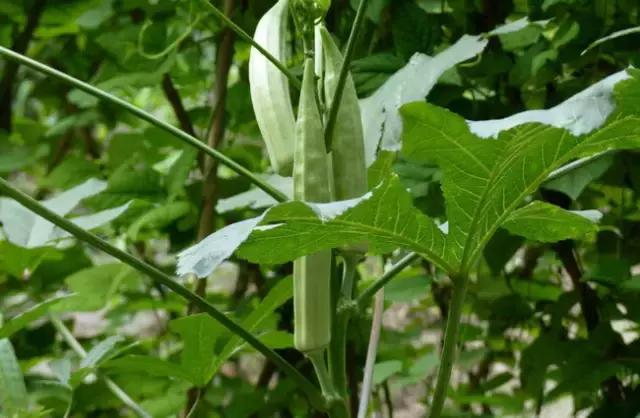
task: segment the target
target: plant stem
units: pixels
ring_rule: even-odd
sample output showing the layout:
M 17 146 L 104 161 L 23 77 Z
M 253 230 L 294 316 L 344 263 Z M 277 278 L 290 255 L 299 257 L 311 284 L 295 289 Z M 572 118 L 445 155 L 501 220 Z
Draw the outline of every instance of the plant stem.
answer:
M 360 0 L 355 19 L 351 29 L 350 35 L 348 39 L 343 62 L 340 71 L 335 93 L 330 105 L 325 132 L 325 143 L 327 150 L 331 150 L 336 120 L 340 105 L 342 101 L 342 97 L 347 78 L 349 72 L 349 68 L 353 55 L 357 38 L 364 19 L 369 2 L 369 0 Z
M 378 348 L 381 333 L 382 317 L 384 309 L 384 290 L 382 287 L 376 294 L 370 337 L 367 352 L 363 380 L 357 417 L 362 418 L 366 417 L 373 379 L 373 374 Z
M 386 285 L 396 276 L 411 264 L 420 258 L 419 254 L 411 252 L 402 258 L 401 260 L 396 263 L 376 281 L 363 291 L 357 300 L 358 306 L 361 309 L 365 309 L 369 304 L 372 297 L 382 288 Z
M 282 202 L 288 200 L 283 194 L 241 165 L 218 151 L 213 149 L 191 135 L 172 125 L 158 119 L 151 114 L 111 94 L 55 69 L 9 49 L 0 46 L 0 55 L 10 60 L 15 61 L 73 86 L 86 93 L 111 103 L 145 121 L 171 134 L 183 142 L 201 151 L 215 159 L 240 175 L 245 177 L 258 187 L 278 201 Z
M 110 379 L 104 376 L 99 375 L 98 377 L 102 380 L 110 391 L 128 407 L 137 414 L 140 418 L 151 418 L 151 415 L 148 413 L 129 396 L 126 392 Z M 50 320 L 52 324 L 60 334 L 65 341 L 80 358 L 86 358 L 87 353 L 60 319 L 56 315 L 50 314 Z
M 435 391 L 432 400 L 431 410 L 428 418 L 440 418 L 446 397 L 453 366 L 455 359 L 457 342 L 467 286 L 468 282 L 468 276 L 462 276 L 454 279 L 452 299 L 450 304 L 444 337 L 444 342 L 440 359 L 440 364 L 437 377 Z
M 330 345 L 329 350 L 329 363 L 330 373 L 337 392 L 340 397 L 346 398 L 348 394 L 347 387 L 346 364 L 346 350 L 348 326 L 353 312 L 351 306 L 357 266 L 361 258 L 360 254 L 353 252 L 346 252 L 343 256 L 343 276 L 340 293 L 337 305 L 337 312 Z
M 69 220 L 53 212 L 25 194 L 15 188 L 4 179 L 0 177 L 0 191 L 33 212 L 66 231 L 78 239 L 99 249 L 148 276 L 154 281 L 165 286 L 209 315 L 232 333 L 238 336 L 259 352 L 272 361 L 284 372 L 297 383 L 300 388 L 307 396 L 312 405 L 322 411 L 324 406 L 323 398 L 315 386 L 293 366 L 236 322 L 228 317 L 203 298 L 195 294 L 160 270 L 113 246 L 104 240 L 76 225 Z
M 259 44 L 241 28 L 236 24 L 223 12 L 212 4 L 211 4 L 209 0 L 202 0 L 211 10 L 213 14 L 232 30 L 243 40 L 255 48 L 266 58 L 272 63 L 289 79 L 292 86 L 299 91 L 301 87 L 301 82 L 284 64 L 277 59 L 263 47 Z

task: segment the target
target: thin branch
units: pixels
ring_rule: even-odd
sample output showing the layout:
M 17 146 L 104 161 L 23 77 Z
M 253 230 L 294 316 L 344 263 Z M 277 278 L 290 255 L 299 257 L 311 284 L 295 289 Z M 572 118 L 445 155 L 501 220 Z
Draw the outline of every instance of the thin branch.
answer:
M 316 387 L 293 366 L 236 322 L 228 317 L 207 301 L 177 282 L 160 270 L 113 246 L 104 240 L 78 226 L 69 220 L 51 211 L 29 196 L 18 190 L 4 179 L 0 177 L 0 192 L 13 199 L 28 209 L 84 242 L 108 254 L 148 276 L 153 280 L 165 286 L 186 300 L 193 303 L 203 312 L 209 315 L 232 333 L 240 337 L 256 350 L 275 363 L 281 370 L 287 374 L 308 397 L 312 405 L 319 410 L 323 410 L 325 406 L 322 396 Z
M 217 55 L 215 61 L 215 75 L 212 98 L 213 108 L 210 128 L 207 137 L 207 145 L 216 151 L 223 140 L 225 132 L 225 109 L 228 86 L 229 72 L 232 66 L 235 40 L 234 33 L 226 27 L 222 33 L 217 49 Z M 215 159 L 207 158 L 203 162 L 203 169 L 204 181 L 202 193 L 202 202 L 196 240 L 200 242 L 214 231 L 216 219 L 215 208 L 218 198 L 218 163 Z M 193 387 L 188 390 L 186 411 L 194 411 L 197 405 L 197 401 L 202 395 L 203 389 Z M 197 279 L 195 293 L 202 297 L 206 297 L 207 277 Z M 224 0 L 225 16 L 232 14 L 235 7 L 235 0 Z M 195 305 L 189 304 L 188 312 L 195 312 L 197 309 Z
M 140 418 L 151 418 L 151 415 L 148 413 L 139 405 L 121 388 L 117 384 L 107 377 L 101 375 L 97 375 L 105 384 L 110 391 L 128 407 L 137 414 Z M 57 330 L 65 341 L 78 356 L 83 360 L 88 354 L 64 324 L 57 316 L 52 314 L 50 316 L 50 320 L 52 324 Z
M 382 319 L 384 308 L 384 290 L 382 287 L 376 294 L 375 299 L 374 312 L 372 321 L 370 338 L 368 347 L 363 380 L 360 397 L 360 401 L 357 418 L 366 418 L 368 404 L 370 397 L 373 378 L 373 372 L 381 333 Z
M 5 67 L 3 76 L 0 82 L 0 128 L 10 132 L 12 128 L 12 114 L 11 107 L 13 103 L 14 85 L 19 66 L 15 63 L 8 63 Z M 33 36 L 45 7 L 46 0 L 36 0 L 32 6 L 28 10 L 26 22 L 24 29 L 18 36 L 11 48 L 20 53 L 25 53 Z
M 163 91 L 168 101 L 171 106 L 181 128 L 185 132 L 194 137 L 197 137 L 193 125 L 180 97 L 178 90 L 177 90 L 169 73 L 164 73 L 162 81 L 162 85 Z
M 106 101 L 161 129 L 166 131 L 185 143 L 201 151 L 222 163 L 238 174 L 243 176 L 278 201 L 287 201 L 287 197 L 243 166 L 218 151 L 211 148 L 191 135 L 178 128 L 158 119 L 151 114 L 115 96 L 78 79 L 16 52 L 0 46 L 0 55 L 10 60 L 15 61 L 73 86 L 86 93 Z
M 589 157 L 582 158 L 574 161 L 559 168 L 550 173 L 548 177 L 545 179 L 545 183 L 552 181 L 567 174 L 572 171 L 582 167 L 603 157 L 607 155 L 611 155 L 614 151 L 606 151 L 594 155 Z
M 349 67 L 353 56 L 356 41 L 364 19 L 369 0 L 360 0 L 355 19 L 351 29 L 350 35 L 347 44 L 342 65 L 340 71 L 335 93 L 330 106 L 326 127 L 325 138 L 326 149 L 331 150 L 337 116 L 342 100 L 343 93 L 349 71 Z
M 202 0 L 202 2 L 210 8 L 213 14 L 232 30 L 243 40 L 255 48 L 266 58 L 272 63 L 289 79 L 291 84 L 295 89 L 300 90 L 301 86 L 300 80 L 281 62 L 277 59 L 263 47 L 259 44 L 241 28 L 236 24 L 223 12 L 212 4 L 211 4 L 209 0 Z

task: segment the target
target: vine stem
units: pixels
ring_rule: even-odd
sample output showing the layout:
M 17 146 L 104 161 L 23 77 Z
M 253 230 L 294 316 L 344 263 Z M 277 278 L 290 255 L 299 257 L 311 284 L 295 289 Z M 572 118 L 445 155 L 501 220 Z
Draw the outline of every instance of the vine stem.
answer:
M 201 151 L 217 160 L 238 174 L 245 177 L 258 187 L 278 201 L 282 202 L 287 200 L 286 196 L 243 166 L 189 134 L 174 126 L 157 118 L 151 114 L 139 108 L 124 100 L 58 70 L 4 47 L 0 46 L 0 55 L 68 84 L 91 95 L 110 103 L 167 132 L 183 142 Z
M 369 2 L 369 0 L 360 0 L 355 19 L 348 39 L 343 62 L 340 71 L 335 93 L 330 105 L 325 132 L 325 143 L 327 151 L 331 150 L 337 116 L 342 100 L 343 93 L 349 71 L 349 67 L 353 56 L 356 41 L 364 19 Z
M 437 377 L 435 391 L 432 400 L 431 410 L 428 418 L 439 418 L 441 414 L 447 394 L 449 383 L 456 354 L 456 349 L 465 296 L 468 282 L 468 275 L 454 278 L 453 292 L 448 315 L 444 337 L 444 341 L 441 356 Z
M 210 316 L 232 333 L 240 337 L 251 346 L 270 360 L 292 379 L 307 396 L 312 405 L 319 410 L 324 410 L 325 404 L 322 396 L 314 384 L 305 377 L 291 364 L 236 322 L 227 316 L 203 298 L 197 295 L 184 286 L 175 281 L 168 275 L 156 268 L 113 246 L 107 242 L 48 209 L 32 198 L 14 187 L 4 179 L 0 177 L 0 192 L 15 200 L 26 208 L 66 231 L 81 241 L 85 242 L 106 253 L 148 276 L 154 281 L 165 286 Z
M 139 405 L 121 388 L 117 384 L 107 377 L 103 376 L 98 376 L 106 385 L 109 390 L 128 407 L 137 414 L 140 418 L 151 418 L 151 415 L 147 412 Z M 81 358 L 85 358 L 88 354 L 81 345 L 75 338 L 70 331 L 56 315 L 50 314 L 50 320 L 52 324 L 72 350 Z
M 207 0 L 202 0 L 217 18 L 219 19 L 242 39 L 258 50 L 263 56 L 277 67 L 289 80 L 293 87 L 299 91 L 301 88 L 301 82 L 284 64 L 277 59 L 263 47 L 259 44 L 248 34 L 228 17 L 227 15 Z
M 366 418 L 368 403 L 370 398 L 373 378 L 373 374 L 381 332 L 384 307 L 384 288 L 380 288 L 375 297 L 374 312 L 372 321 L 370 337 L 368 346 L 361 392 L 357 418 Z

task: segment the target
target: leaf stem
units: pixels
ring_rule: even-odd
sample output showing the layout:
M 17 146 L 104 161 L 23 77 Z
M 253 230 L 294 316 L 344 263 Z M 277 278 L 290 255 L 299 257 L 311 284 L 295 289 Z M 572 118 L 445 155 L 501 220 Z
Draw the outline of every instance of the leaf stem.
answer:
M 419 254 L 412 252 L 405 256 L 391 267 L 376 281 L 363 291 L 357 300 L 358 306 L 361 309 L 365 309 L 369 304 L 372 297 L 382 288 L 386 285 L 396 276 L 411 264 L 420 258 Z
M 183 142 L 209 155 L 240 175 L 245 177 L 258 187 L 278 201 L 282 202 L 288 200 L 283 194 L 243 166 L 189 134 L 174 126 L 160 120 L 151 114 L 107 92 L 44 64 L 4 47 L 0 46 L 0 55 L 10 60 L 14 61 L 66 83 L 86 93 L 113 104 L 143 120 L 171 134 Z
M 346 361 L 346 354 L 347 334 L 349 323 L 353 313 L 352 305 L 353 301 L 353 292 L 357 270 L 357 266 L 362 257 L 361 254 L 354 252 L 345 252 L 343 255 L 343 276 L 340 293 L 338 298 L 336 318 L 333 327 L 332 337 L 329 349 L 329 364 L 330 374 L 336 389 L 338 395 L 344 398 L 348 395 L 347 390 Z
M 441 414 L 446 398 L 453 366 L 455 360 L 457 343 L 460 325 L 468 281 L 468 276 L 462 276 L 454 279 L 452 299 L 450 304 L 446 327 L 444 336 L 444 340 L 437 377 L 435 391 L 432 400 L 431 410 L 428 416 L 430 418 L 439 418 Z
M 99 375 L 98 377 L 102 380 L 110 391 L 137 415 L 142 418 L 151 418 L 151 415 L 147 412 L 139 405 L 121 388 L 117 384 L 107 377 Z M 65 341 L 78 356 L 83 359 L 86 357 L 87 353 L 70 331 L 58 317 L 52 313 L 50 316 L 50 321 Z
M 29 196 L 16 189 L 4 179 L 0 177 L 0 191 L 16 201 L 28 209 L 66 231 L 78 239 L 108 254 L 148 276 L 154 281 L 165 286 L 186 300 L 191 302 L 203 312 L 208 314 L 228 330 L 241 338 L 275 364 L 294 381 L 307 396 L 312 405 L 322 411 L 324 407 L 324 401 L 317 388 L 291 364 L 236 322 L 228 317 L 203 298 L 197 295 L 160 270 L 113 246 L 104 240 L 51 211 Z
M 355 19 L 351 29 L 346 48 L 342 65 L 340 71 L 335 93 L 331 103 L 328 115 L 325 133 L 325 144 L 328 151 L 331 149 L 337 116 L 342 100 L 343 93 L 349 71 L 349 67 L 353 56 L 356 41 L 364 19 L 369 2 L 369 0 L 360 0 Z
M 334 386 L 327 370 L 324 355 L 326 350 L 322 349 L 306 353 L 306 354 L 313 366 L 317 376 L 323 394 L 328 404 L 336 395 Z
M 215 6 L 208 0 L 202 0 L 217 18 L 219 19 L 239 36 L 243 40 L 248 43 L 261 53 L 261 54 L 278 68 L 289 80 L 292 86 L 299 91 L 301 88 L 301 82 L 284 64 L 277 59 L 263 47 L 259 44 L 248 34 L 228 17 L 228 16 Z

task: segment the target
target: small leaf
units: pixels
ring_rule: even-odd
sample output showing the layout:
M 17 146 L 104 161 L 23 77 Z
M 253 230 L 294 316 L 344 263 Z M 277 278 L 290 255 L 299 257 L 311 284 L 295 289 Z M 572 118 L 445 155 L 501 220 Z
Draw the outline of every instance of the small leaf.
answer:
M 260 328 L 273 313 L 288 300 L 292 298 L 293 292 L 293 281 L 291 277 L 286 277 L 278 282 L 259 305 L 245 318 L 241 321 L 241 325 L 249 332 L 253 332 Z M 224 346 L 220 353 L 216 358 L 208 376 L 209 380 L 215 372 L 244 344 L 241 338 L 234 335 L 229 340 Z M 284 340 L 282 335 L 269 333 L 262 336 L 273 343 L 289 344 L 289 340 Z
M 211 374 L 212 364 L 211 360 L 215 352 L 215 344 L 219 337 L 223 332 L 223 328 L 219 323 L 209 316 L 205 314 L 196 314 L 175 320 L 170 322 L 170 329 L 174 332 L 180 334 L 184 345 L 181 357 L 181 368 L 184 373 L 189 376 L 190 381 L 199 386 L 205 385 L 208 381 Z
M 105 368 L 124 373 L 138 373 L 162 377 L 171 377 L 189 381 L 195 384 L 192 380 L 192 376 L 178 365 L 155 357 L 139 355 L 129 355 L 124 357 L 109 361 L 105 364 Z
M 55 297 L 34 306 L 22 312 L 18 315 L 5 322 L 3 326 L 0 329 L 0 339 L 8 338 L 28 325 L 32 322 L 40 318 L 45 315 L 53 309 L 62 301 L 69 299 L 74 296 L 62 296 L 58 297 Z
M 135 241 L 140 239 L 139 236 L 141 231 L 150 230 L 160 230 L 184 217 L 192 211 L 192 206 L 190 202 L 182 201 L 174 201 L 152 209 L 137 219 L 129 228 L 127 233 L 130 238 Z
M 598 225 L 592 219 L 601 217 L 600 212 L 594 211 L 598 214 L 582 214 L 565 210 L 559 207 L 543 202 L 536 201 L 513 212 L 502 226 L 513 234 L 521 236 L 531 240 L 542 242 L 556 242 L 568 239 L 578 239 L 587 234 L 598 231 Z
M 389 360 L 391 361 L 386 361 L 375 364 L 374 368 L 373 377 L 373 384 L 378 385 L 382 383 L 394 375 L 402 371 L 403 366 L 401 361 L 395 360 Z
M 0 404 L 4 413 L 8 416 L 18 416 L 27 409 L 28 403 L 27 393 L 23 375 L 14 352 L 13 347 L 8 339 L 0 339 Z
M 48 243 L 55 235 L 55 226 L 27 209 L 12 199 L 0 198 L 0 223 L 2 223 L 4 232 L 8 240 L 17 245 L 29 248 L 41 247 Z M 40 203 L 60 216 L 65 216 L 79 204 L 81 200 L 99 193 L 107 187 L 105 182 L 94 179 L 90 179 L 80 185 L 68 190 Z
M 124 339 L 119 336 L 111 336 L 102 341 L 92 348 L 82 360 L 80 363 L 79 368 L 72 373 L 70 381 L 72 387 L 75 387 L 80 384 L 85 377 L 99 367 L 108 357 L 108 356 L 113 354 L 118 343 Z
M 114 263 L 96 266 L 81 270 L 66 278 L 65 281 L 71 290 L 77 294 L 57 304 L 57 309 L 69 311 L 71 310 L 84 311 L 94 311 L 102 308 L 113 295 L 123 280 L 130 277 L 134 277 L 138 274 L 129 267 L 123 264 Z

